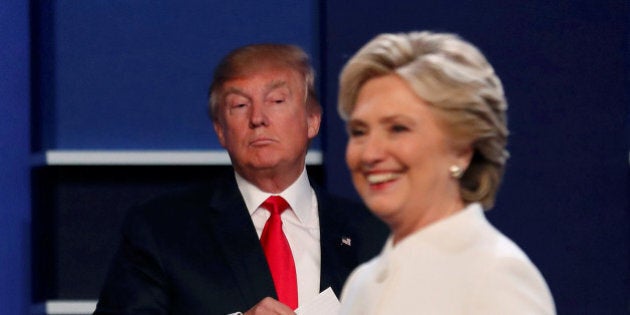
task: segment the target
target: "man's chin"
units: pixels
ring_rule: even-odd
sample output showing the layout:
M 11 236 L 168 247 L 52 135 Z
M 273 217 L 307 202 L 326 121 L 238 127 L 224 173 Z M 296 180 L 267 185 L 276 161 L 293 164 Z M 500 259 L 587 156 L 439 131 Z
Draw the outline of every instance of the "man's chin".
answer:
M 245 166 L 244 168 L 251 172 L 262 171 L 271 171 L 275 169 L 281 170 L 282 166 L 279 159 L 275 159 L 267 157 L 251 160 L 244 164 Z

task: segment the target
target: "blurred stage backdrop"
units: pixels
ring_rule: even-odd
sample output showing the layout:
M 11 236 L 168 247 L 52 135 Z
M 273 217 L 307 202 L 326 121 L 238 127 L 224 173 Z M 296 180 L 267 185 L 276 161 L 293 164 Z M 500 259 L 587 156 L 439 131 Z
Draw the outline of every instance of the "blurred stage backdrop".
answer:
M 0 5 L 0 163 L 0 314 L 90 314 L 119 234 L 120 221 L 128 207 L 160 193 L 198 183 L 220 172 L 230 172 L 229 159 L 215 138 L 206 109 L 207 89 L 217 60 L 238 45 L 261 42 L 282 42 L 300 45 L 312 56 L 318 75 L 318 87 L 325 113 L 323 129 L 308 153 L 308 170 L 314 179 L 333 193 L 356 199 L 344 161 L 346 134 L 336 111 L 337 78 L 342 65 L 360 47 L 378 33 L 427 30 L 456 32 L 481 48 L 502 78 L 509 102 L 510 145 L 511 156 L 496 207 L 488 213 L 491 221 L 525 250 L 544 275 L 552 291 L 559 314 L 629 314 L 629 196 L 630 10 L 628 1 L 486 1 L 482 3 L 467 1 L 298 1 L 280 0 L 261 1 L 35 0 L 3 0 Z

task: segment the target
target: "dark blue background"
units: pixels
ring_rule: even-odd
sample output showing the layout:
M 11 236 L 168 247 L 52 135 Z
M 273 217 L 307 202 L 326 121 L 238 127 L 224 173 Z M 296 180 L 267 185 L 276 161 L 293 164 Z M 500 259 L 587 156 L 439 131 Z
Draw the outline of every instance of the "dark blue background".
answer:
M 39 101 L 43 130 L 38 134 L 45 149 L 221 149 L 205 111 L 209 84 L 214 67 L 220 58 L 233 49 L 244 44 L 266 42 L 285 42 L 299 45 L 316 58 L 320 47 L 315 1 L 298 2 L 287 0 L 274 0 L 266 4 L 251 0 L 231 1 L 86 1 L 68 0 L 48 1 L 34 1 L 34 10 L 39 16 L 33 32 L 38 39 L 35 43 L 38 56 L 37 88 L 46 94 Z M 319 139 L 312 145 L 319 149 Z
M 26 314 L 28 302 L 30 264 L 29 249 L 30 200 L 29 173 L 29 63 L 28 4 L 23 1 L 0 1 L 0 174 L 0 314 Z
M 313 55 L 318 69 L 326 118 L 319 146 L 325 153 L 324 175 L 329 191 L 356 198 L 343 159 L 346 132 L 336 113 L 337 76 L 342 65 L 360 46 L 378 33 L 426 29 L 457 32 L 483 50 L 504 82 L 509 103 L 510 143 L 511 156 L 496 208 L 489 213 L 490 220 L 525 249 L 547 279 L 561 314 L 628 314 L 629 283 L 628 272 L 628 198 L 630 191 L 628 157 L 629 61 L 630 11 L 628 1 L 523 1 L 519 3 L 499 1 L 414 2 L 398 0 L 382 1 L 316 1 L 298 5 L 290 1 L 235 1 L 211 3 L 207 1 L 83 1 L 77 0 L 33 1 L 33 19 L 29 18 L 29 5 L 20 0 L 0 1 L 0 218 L 0 314 L 25 314 L 29 305 L 30 226 L 29 147 L 43 149 L 218 149 L 205 110 L 207 85 L 216 59 L 235 46 L 251 42 L 276 41 L 298 43 Z M 34 53 L 31 63 L 28 52 L 32 46 Z
M 508 99 L 510 136 L 508 148 L 511 154 L 496 206 L 488 215 L 498 228 L 517 242 L 528 254 L 544 275 L 554 296 L 559 314 L 629 314 L 628 198 L 630 194 L 628 142 L 629 76 L 629 47 L 630 13 L 627 1 L 447 1 L 413 2 L 401 0 L 390 0 L 385 4 L 379 1 L 328 1 L 325 6 L 326 22 L 324 26 L 327 102 L 331 109 L 336 102 L 338 73 L 345 62 L 356 50 L 378 33 L 428 29 L 458 33 L 481 48 L 502 78 Z M 346 133 L 339 118 L 330 109 L 326 122 L 325 154 L 328 188 L 340 194 L 355 196 L 343 158 L 345 142 L 338 139 Z

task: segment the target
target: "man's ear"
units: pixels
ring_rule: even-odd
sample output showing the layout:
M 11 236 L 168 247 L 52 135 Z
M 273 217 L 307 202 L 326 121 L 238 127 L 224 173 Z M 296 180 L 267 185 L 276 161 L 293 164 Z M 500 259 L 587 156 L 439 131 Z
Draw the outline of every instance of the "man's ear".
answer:
M 308 138 L 311 139 L 315 138 L 318 134 L 321 122 L 321 111 L 317 110 L 310 110 L 307 115 Z
M 220 143 L 222 147 L 226 148 L 225 147 L 225 140 L 224 129 L 221 123 L 216 119 L 214 119 L 213 122 L 213 127 Z

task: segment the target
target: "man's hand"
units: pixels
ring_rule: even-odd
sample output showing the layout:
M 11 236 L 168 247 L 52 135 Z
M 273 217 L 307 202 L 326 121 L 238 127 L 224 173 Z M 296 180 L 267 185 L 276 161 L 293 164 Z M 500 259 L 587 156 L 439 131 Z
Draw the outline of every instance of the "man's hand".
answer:
M 280 302 L 270 297 L 266 297 L 259 302 L 246 312 L 245 311 L 244 315 L 295 315 L 292 309 Z

